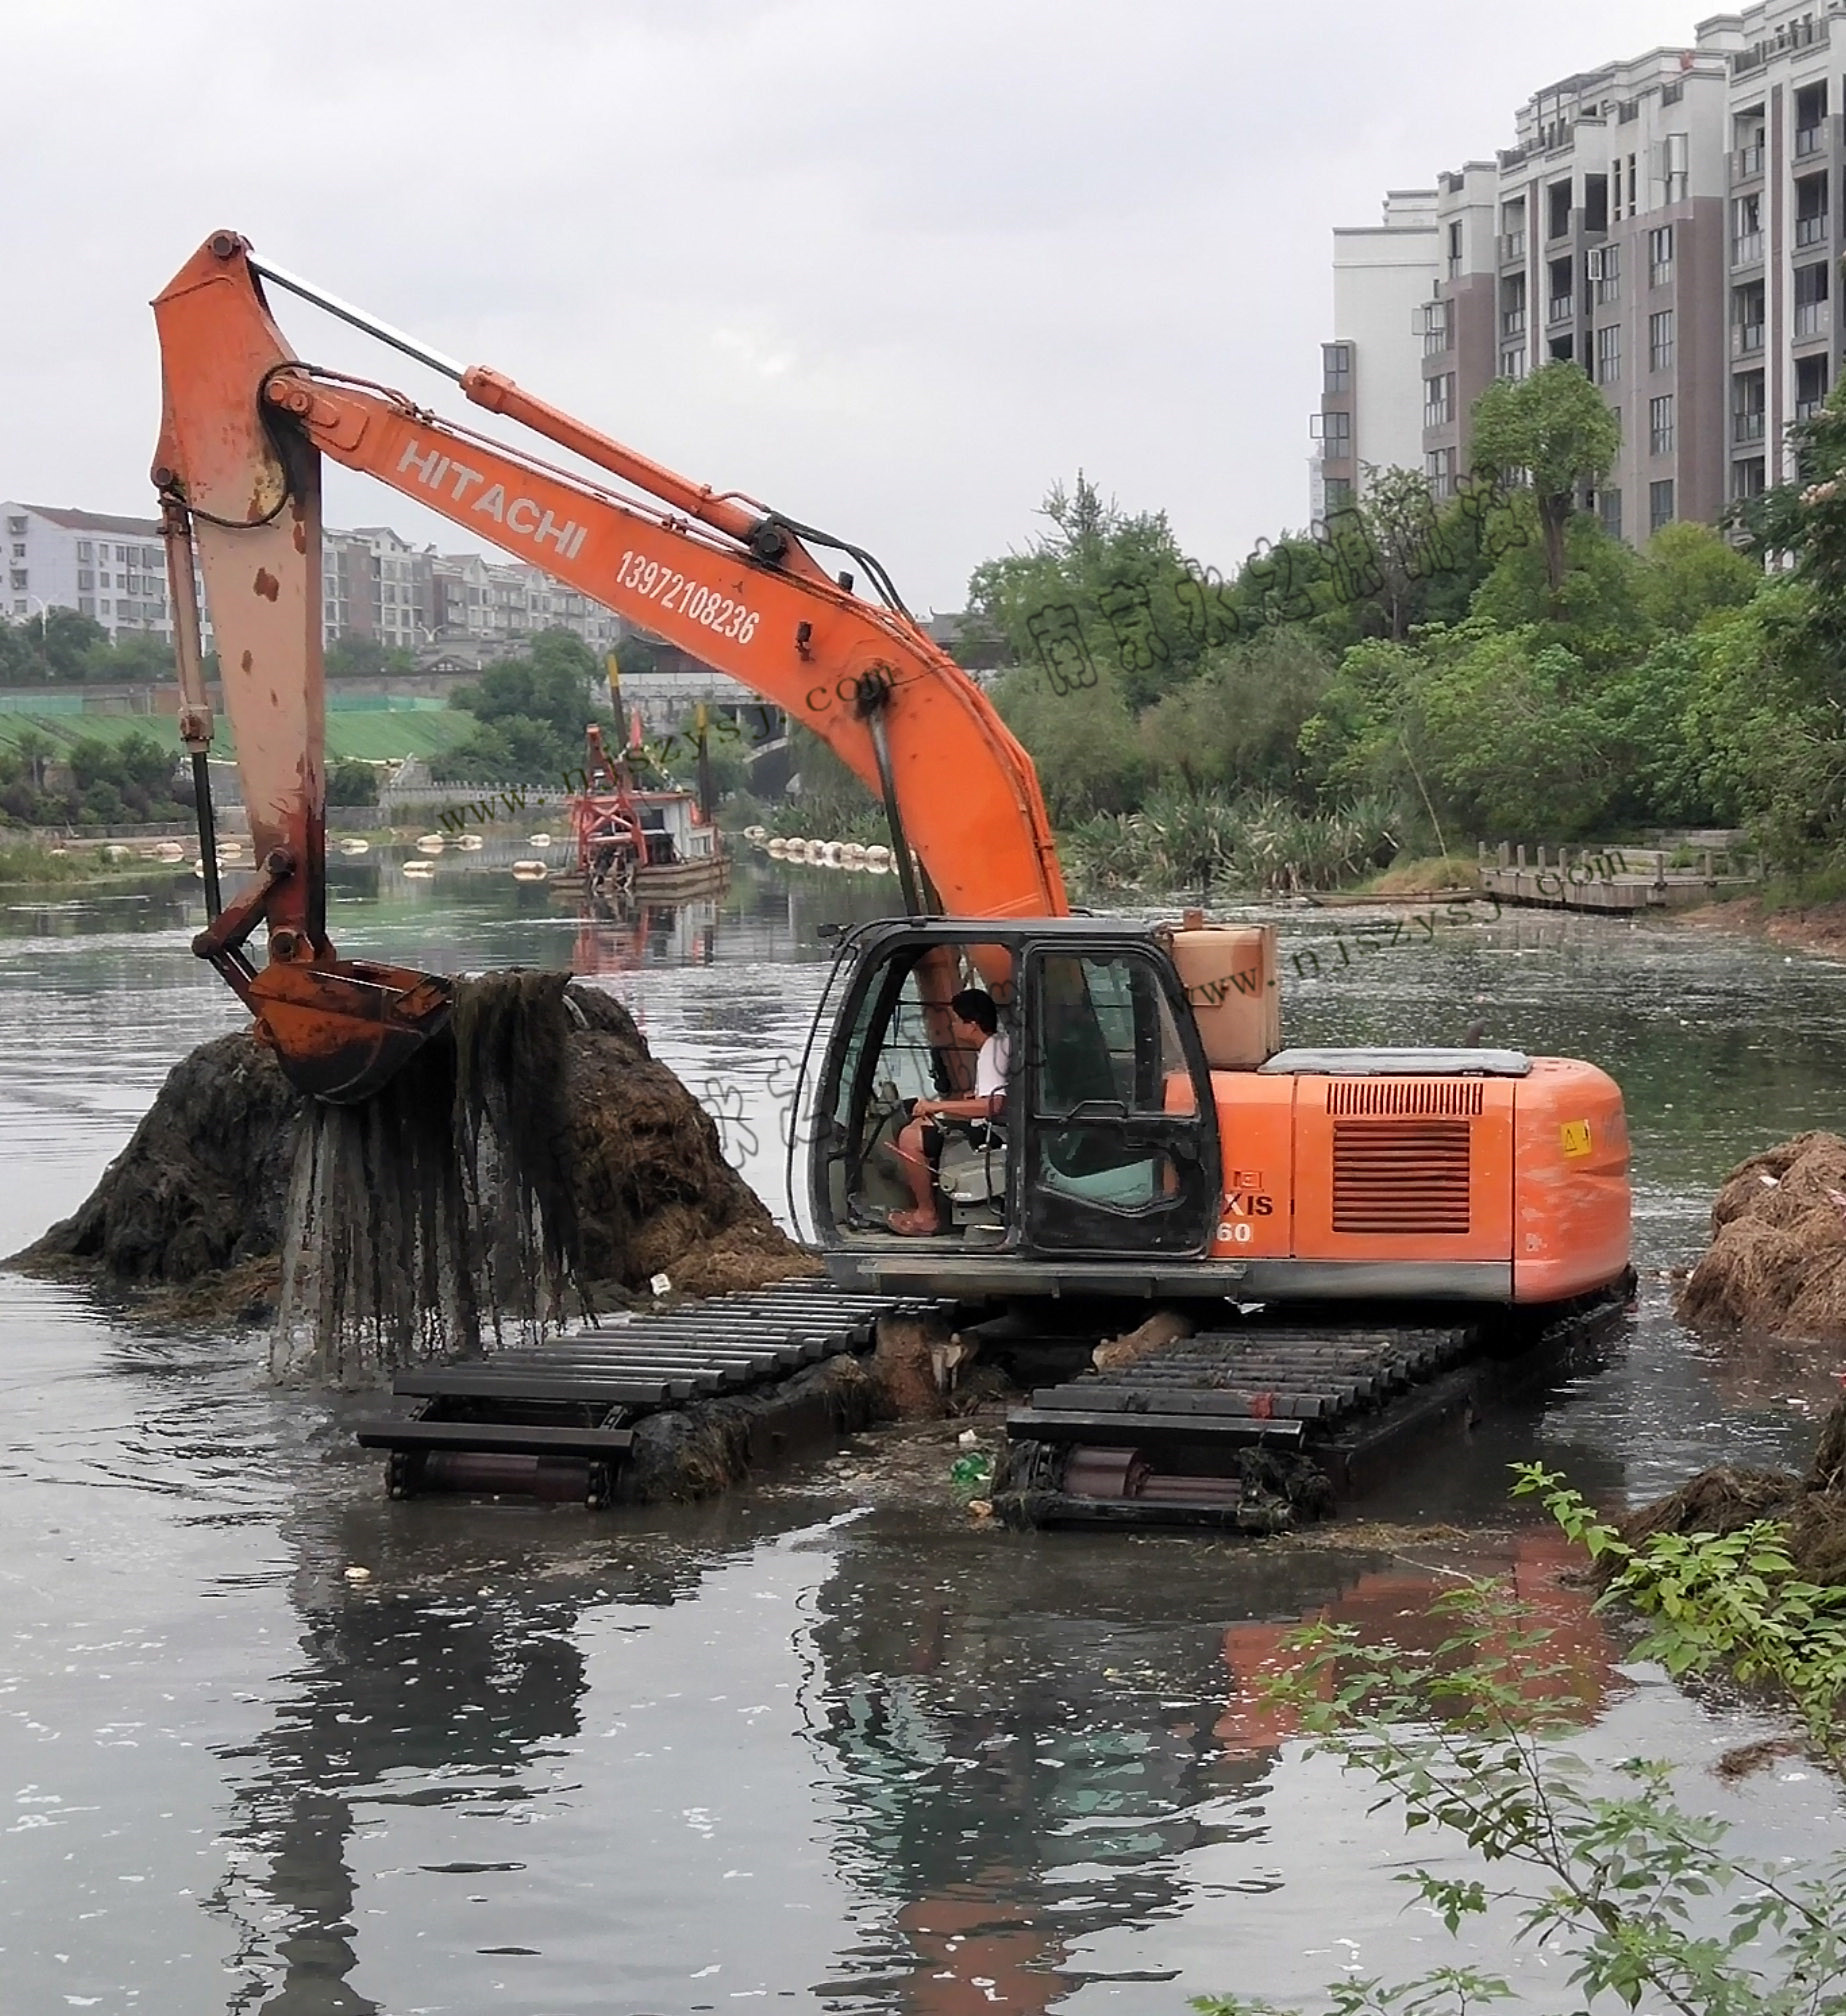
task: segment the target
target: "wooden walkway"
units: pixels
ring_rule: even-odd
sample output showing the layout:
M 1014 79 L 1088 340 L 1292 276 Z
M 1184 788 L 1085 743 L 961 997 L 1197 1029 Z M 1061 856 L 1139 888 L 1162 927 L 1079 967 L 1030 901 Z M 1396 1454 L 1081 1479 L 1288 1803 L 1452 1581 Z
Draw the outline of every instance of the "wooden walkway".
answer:
M 1545 847 L 1528 848 L 1504 843 L 1492 851 L 1482 842 L 1477 857 L 1483 893 L 1510 903 L 1550 908 L 1619 913 L 1693 907 L 1760 884 L 1760 865 L 1730 848 L 1702 849 L 1694 867 L 1670 867 L 1670 850 L 1627 847 Z

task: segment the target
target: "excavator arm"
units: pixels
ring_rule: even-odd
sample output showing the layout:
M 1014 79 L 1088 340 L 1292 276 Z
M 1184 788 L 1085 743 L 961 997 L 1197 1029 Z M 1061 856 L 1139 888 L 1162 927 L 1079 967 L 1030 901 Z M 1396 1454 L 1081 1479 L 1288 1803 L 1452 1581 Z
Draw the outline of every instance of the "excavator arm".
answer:
M 1068 905 L 1033 764 L 979 688 L 896 603 L 879 607 L 829 575 L 809 547 L 819 537 L 747 499 L 698 487 L 528 394 L 499 372 L 458 366 L 254 258 L 244 239 L 221 232 L 208 241 L 155 301 L 165 404 L 153 478 L 162 495 L 183 693 L 182 736 L 197 757 L 210 738 L 191 567 L 195 548 L 211 614 L 259 874 L 196 942 L 249 1004 L 295 1080 L 325 1099 L 365 1098 L 447 1014 L 446 988 L 432 977 L 338 960 L 325 932 L 320 466 L 323 455 L 378 479 L 727 674 L 817 732 L 886 804 L 948 915 L 1060 916 Z M 418 407 L 398 392 L 299 361 L 270 316 L 263 278 L 309 297 L 451 375 L 473 403 L 519 423 L 639 493 L 628 497 Z M 242 949 L 259 924 L 268 927 L 268 963 L 258 971 Z

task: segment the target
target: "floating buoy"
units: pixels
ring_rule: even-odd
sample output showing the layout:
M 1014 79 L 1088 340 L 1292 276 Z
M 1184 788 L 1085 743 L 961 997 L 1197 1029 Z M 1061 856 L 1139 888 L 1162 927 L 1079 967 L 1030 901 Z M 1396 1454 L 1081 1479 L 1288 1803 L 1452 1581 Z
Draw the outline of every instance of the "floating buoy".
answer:
M 426 834 L 418 837 L 414 844 L 419 853 L 427 855 L 437 855 L 444 851 L 447 843 L 445 836 L 438 834 Z
M 893 871 L 888 860 L 877 860 L 868 858 L 864 865 L 865 872 L 878 876 L 888 875 Z
M 132 850 L 127 846 L 111 843 L 103 846 L 100 850 L 100 858 L 107 863 L 114 863 L 132 859 Z
M 362 838 L 353 838 L 349 837 L 338 842 L 340 854 L 348 856 L 358 856 L 369 852 L 370 842 Z
M 881 864 L 887 868 L 892 860 L 891 850 L 882 844 L 871 844 L 864 849 L 868 864 Z
M 154 857 L 162 862 L 177 863 L 185 858 L 185 850 L 179 842 L 166 840 L 158 843 L 153 850 Z
M 402 865 L 401 871 L 405 877 L 420 880 L 433 879 L 435 871 L 432 863 L 421 860 L 407 860 Z
M 224 839 L 217 842 L 217 852 L 221 861 L 234 861 L 241 857 L 244 850 L 241 842 L 235 839 Z
M 743 828 L 743 837 L 753 844 L 762 844 L 767 838 L 767 829 L 760 825 L 750 825 Z
M 784 838 L 776 837 L 768 840 L 766 844 L 766 851 L 771 858 L 784 859 L 788 857 L 788 842 Z
M 195 878 L 203 881 L 205 874 L 204 865 L 202 859 L 195 859 L 191 864 L 191 872 Z
M 484 843 L 481 835 L 474 833 L 461 835 L 454 844 L 462 850 L 472 852 L 481 850 Z
M 867 855 L 867 849 L 864 844 L 856 842 L 846 842 L 841 852 L 846 863 L 863 863 Z
M 548 848 L 552 843 L 552 836 L 547 832 L 538 832 L 528 836 L 530 846 L 536 848 Z
M 819 857 L 822 864 L 831 867 L 841 866 L 843 859 L 843 844 L 835 840 L 821 843 Z
M 543 861 L 527 859 L 513 863 L 511 872 L 514 878 L 523 881 L 542 881 L 548 878 L 549 870 L 548 865 Z

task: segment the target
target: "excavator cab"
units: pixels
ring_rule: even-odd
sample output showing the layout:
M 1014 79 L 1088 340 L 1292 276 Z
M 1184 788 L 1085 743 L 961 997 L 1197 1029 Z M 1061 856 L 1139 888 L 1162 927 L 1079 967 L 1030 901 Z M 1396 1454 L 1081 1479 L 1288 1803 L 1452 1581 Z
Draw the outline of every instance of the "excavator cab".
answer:
M 1148 926 L 1072 917 L 1009 924 L 911 920 L 867 927 L 842 952 L 854 967 L 817 1082 L 809 1199 L 823 1245 L 967 1278 L 987 1273 L 984 1255 L 1018 1281 L 1039 1261 L 1203 1257 L 1217 1225 L 1219 1145 L 1208 1067 L 1171 958 Z M 974 1087 L 975 1052 L 956 1043 L 949 1003 L 970 986 L 993 999 L 1006 1056 L 1004 1097 L 991 1121 L 941 1123 L 930 1156 L 939 1231 L 901 1238 L 890 1223 L 910 1202 L 901 1142 L 916 1099 L 965 1098 Z

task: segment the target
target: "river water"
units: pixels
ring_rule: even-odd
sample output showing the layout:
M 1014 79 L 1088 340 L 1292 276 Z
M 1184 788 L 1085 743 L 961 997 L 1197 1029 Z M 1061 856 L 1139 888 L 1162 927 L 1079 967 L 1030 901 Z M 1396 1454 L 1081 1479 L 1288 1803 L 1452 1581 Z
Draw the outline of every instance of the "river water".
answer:
M 1799 1460 L 1833 1365 L 1710 1355 L 1671 1322 L 1662 1271 L 1696 1252 L 1714 1183 L 1739 1156 L 1803 1127 L 1839 1125 L 1846 1004 L 1838 966 L 1719 936 L 1531 914 L 1439 928 L 1432 942 L 1343 953 L 1324 917 L 1283 917 L 1290 1041 L 1452 1041 L 1478 1016 L 1491 1041 L 1596 1058 L 1625 1084 L 1635 1147 L 1641 1311 L 1610 1359 L 1397 1485 L 1377 1524 L 1298 1545 L 1000 1532 L 969 1525 L 947 1492 L 881 1489 L 878 1437 L 715 1507 L 588 1518 L 580 1507 L 388 1501 L 333 1404 L 266 1385 L 259 1341 L 164 1333 L 70 1289 L 0 1277 L 0 2011 L 219 2012 L 713 2011 L 779 2000 L 846 2012 L 1171 2011 L 1209 1990 L 1301 1998 L 1344 1971 L 1403 1976 L 1452 1957 L 1441 1927 L 1403 1902 L 1404 1840 L 1357 1786 L 1233 1705 L 1239 1682 L 1285 1624 L 1314 1609 L 1393 1628 L 1454 1565 L 1512 1568 L 1592 1659 L 1604 1697 L 1585 1750 L 1682 1759 L 1691 1800 L 1736 1819 L 1745 1846 L 1798 1856 L 1846 1840 L 1833 1791 L 1792 1763 L 1728 1788 L 1707 1767 L 1762 1726 L 1741 1710 L 1694 1703 L 1605 1644 L 1543 1534 L 1505 1506 L 1505 1462 L 1536 1452 L 1611 1505 L 1646 1498 L 1710 1460 Z M 546 890 L 449 868 L 414 886 L 379 859 L 341 866 L 333 926 L 343 950 L 444 970 L 575 964 L 630 1004 L 660 1055 L 718 1108 L 733 1157 L 772 1204 L 783 1202 L 777 1096 L 827 969 L 819 925 L 874 912 L 891 885 L 813 871 L 746 875 L 720 906 L 654 913 L 636 930 L 579 925 Z M 0 929 L 0 1253 L 77 1205 L 183 1051 L 242 1015 L 186 950 L 199 899 L 190 881 L 7 908 Z M 1562 1972 L 1492 1936 L 1488 1955 L 1541 2007 L 1577 2007 Z

